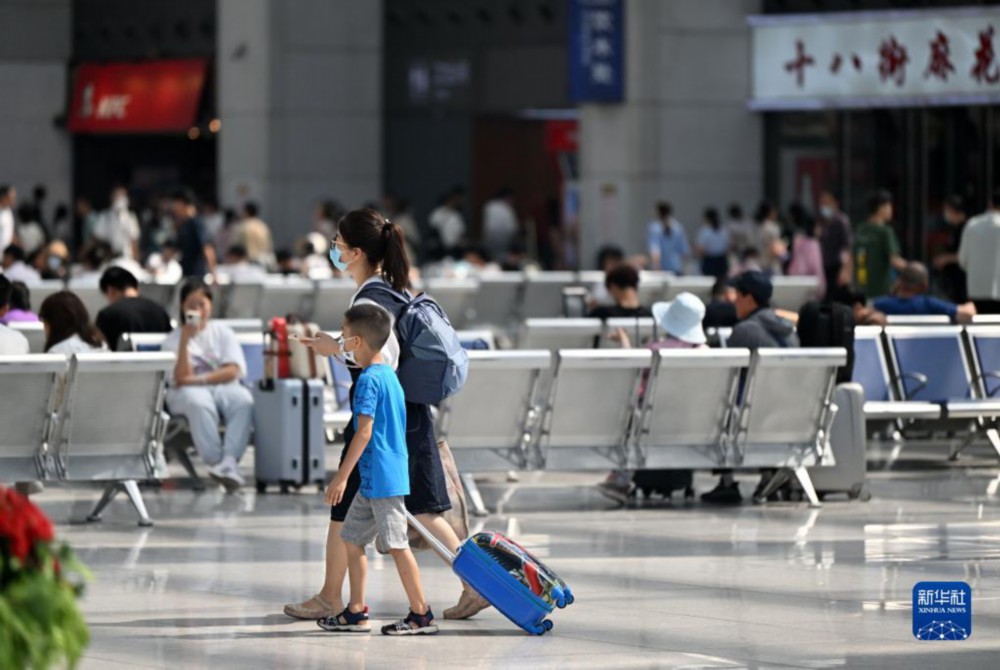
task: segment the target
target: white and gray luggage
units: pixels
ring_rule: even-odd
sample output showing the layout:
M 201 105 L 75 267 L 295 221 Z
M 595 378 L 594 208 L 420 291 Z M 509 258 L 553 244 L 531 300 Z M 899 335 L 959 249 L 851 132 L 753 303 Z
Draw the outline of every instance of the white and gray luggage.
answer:
M 283 494 L 291 489 L 314 483 L 322 489 L 325 483 L 324 387 L 322 381 L 317 379 L 265 379 L 253 388 L 255 428 L 255 471 L 257 491 L 263 494 L 269 484 L 277 484 Z
M 820 497 L 838 493 L 846 493 L 850 499 L 870 500 L 866 479 L 866 442 L 864 404 L 864 391 L 858 383 L 845 383 L 837 386 L 832 399 L 838 409 L 831 428 L 830 443 L 836 465 L 809 467 L 808 471 L 814 487 Z

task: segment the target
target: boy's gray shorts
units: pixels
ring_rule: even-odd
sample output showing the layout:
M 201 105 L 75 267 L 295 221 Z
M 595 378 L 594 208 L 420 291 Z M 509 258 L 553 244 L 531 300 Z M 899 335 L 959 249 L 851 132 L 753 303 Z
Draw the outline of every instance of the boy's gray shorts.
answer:
M 408 527 L 403 496 L 369 499 L 358 492 L 351 505 L 342 527 L 341 536 L 345 542 L 363 547 L 371 543 L 378 535 L 381 539 L 379 546 L 386 549 L 403 549 L 410 548 L 407 533 Z

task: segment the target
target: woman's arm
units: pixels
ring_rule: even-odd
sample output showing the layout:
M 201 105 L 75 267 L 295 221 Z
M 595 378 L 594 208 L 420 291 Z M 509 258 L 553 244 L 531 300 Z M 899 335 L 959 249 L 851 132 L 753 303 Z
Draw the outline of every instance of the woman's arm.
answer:
M 184 381 L 192 377 L 192 373 L 190 361 L 188 354 L 188 344 L 190 337 L 188 330 L 191 326 L 183 326 L 180 334 L 177 354 L 174 372 L 174 380 L 178 386 L 184 385 Z
M 189 385 L 217 385 L 226 384 L 238 380 L 240 376 L 240 369 L 238 365 L 232 363 L 228 363 L 215 370 L 206 374 L 195 376 L 190 376 L 184 379 L 178 378 L 178 386 Z

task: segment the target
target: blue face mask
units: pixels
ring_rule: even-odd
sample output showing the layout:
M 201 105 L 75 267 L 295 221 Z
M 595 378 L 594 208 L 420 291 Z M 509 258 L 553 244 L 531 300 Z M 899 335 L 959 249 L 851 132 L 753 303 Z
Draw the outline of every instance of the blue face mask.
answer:
M 332 263 L 339 271 L 344 272 L 347 270 L 350 263 L 346 263 L 341 260 L 341 252 L 339 247 L 335 243 L 329 253 L 329 258 Z

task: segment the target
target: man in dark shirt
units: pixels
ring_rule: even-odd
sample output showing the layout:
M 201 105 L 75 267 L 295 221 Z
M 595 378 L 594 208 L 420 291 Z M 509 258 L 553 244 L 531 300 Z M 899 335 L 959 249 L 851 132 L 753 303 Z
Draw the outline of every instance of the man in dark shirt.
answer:
M 171 329 L 170 319 L 164 308 L 154 302 L 139 295 L 138 282 L 135 276 L 121 267 L 111 267 L 104 272 L 100 280 L 100 288 L 110 304 L 99 312 L 96 319 L 96 324 L 112 351 L 117 350 L 120 338 L 123 333 L 168 333 Z
M 851 248 L 853 243 L 851 225 L 846 215 L 841 211 L 839 201 L 831 191 L 825 191 L 820 195 L 819 202 L 820 242 L 826 282 L 826 286 L 831 287 L 837 285 L 838 277 L 845 262 L 849 260 Z
M 184 277 L 196 277 L 202 280 L 208 272 L 215 272 L 216 254 L 204 222 L 198 214 L 193 193 L 183 189 L 174 193 L 171 200 L 171 213 L 177 227 L 176 237 L 181 256 L 180 261 Z
M 945 252 L 937 255 L 933 258 L 934 268 L 939 271 L 943 290 L 950 300 L 956 303 L 964 303 L 968 301 L 967 282 L 967 277 L 965 272 L 958 263 L 958 252 L 961 242 L 962 235 L 968 218 L 964 210 L 962 198 L 957 195 L 951 195 L 945 199 L 942 212 L 943 218 L 950 229 L 949 242 Z
M 609 294 L 614 301 L 614 305 L 600 305 L 589 312 L 588 316 L 592 318 L 599 318 L 603 320 L 619 317 L 651 317 L 652 313 L 649 308 L 641 305 L 638 292 L 639 274 L 635 268 L 627 264 L 621 264 L 607 271 L 605 279 L 605 285 Z
M 799 341 L 793 324 L 777 314 L 770 304 L 773 293 L 773 285 L 769 277 L 762 271 L 746 271 L 731 281 L 737 293 L 735 305 L 739 322 L 733 329 L 726 346 L 732 348 L 747 348 L 753 350 L 760 348 L 799 348 Z M 720 479 L 716 488 L 700 496 L 703 502 L 715 504 L 736 505 L 742 503 L 742 496 L 732 470 L 719 470 Z M 773 472 L 765 471 L 754 495 L 755 499 L 768 483 Z

